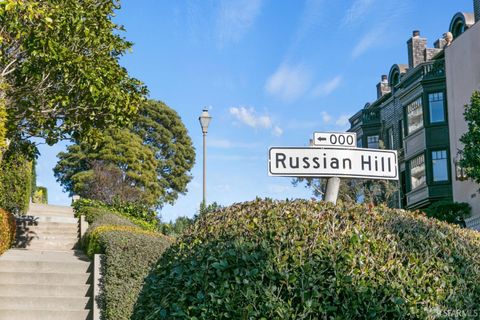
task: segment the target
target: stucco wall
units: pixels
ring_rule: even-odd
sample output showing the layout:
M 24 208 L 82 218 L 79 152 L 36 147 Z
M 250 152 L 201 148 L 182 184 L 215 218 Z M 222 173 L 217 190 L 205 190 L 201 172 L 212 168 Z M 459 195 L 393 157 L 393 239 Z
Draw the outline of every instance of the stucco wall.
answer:
M 473 215 L 480 216 L 480 185 L 474 183 L 470 181 L 457 181 L 455 178 L 454 162 L 458 151 L 464 148 L 459 141 L 460 137 L 467 131 L 467 125 L 463 117 L 464 105 L 469 103 L 473 90 L 480 90 L 480 23 L 477 23 L 464 33 L 455 39 L 453 43 L 445 50 L 447 90 L 448 108 L 448 115 L 452 164 L 452 183 L 454 200 L 458 202 L 468 202 L 472 207 Z

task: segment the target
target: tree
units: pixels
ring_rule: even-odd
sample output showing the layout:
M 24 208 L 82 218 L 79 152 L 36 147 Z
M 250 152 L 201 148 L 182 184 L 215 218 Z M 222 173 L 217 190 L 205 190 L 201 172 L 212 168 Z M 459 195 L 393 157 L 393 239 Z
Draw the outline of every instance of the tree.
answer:
M 138 198 L 128 198 L 127 201 L 140 202 L 154 207 L 159 205 L 159 200 L 163 192 L 162 186 L 158 181 L 156 172 L 157 164 L 152 151 L 144 145 L 139 137 L 128 130 L 112 128 L 106 131 L 104 136 L 96 148 L 87 142 L 83 142 L 69 146 L 67 152 L 58 154 L 60 160 L 53 170 L 57 179 L 71 195 L 77 194 L 83 197 L 100 200 L 105 200 L 105 194 L 112 189 L 117 189 L 117 195 L 123 195 L 122 191 L 128 186 L 127 193 L 131 196 L 137 194 Z M 103 180 L 100 174 L 105 174 L 98 166 L 99 162 L 103 164 L 110 170 L 121 170 L 121 175 L 111 179 L 102 186 L 97 183 Z M 103 188 L 103 192 L 99 191 Z
M 464 168 L 467 175 L 469 177 L 478 183 L 480 183 L 480 92 L 475 91 L 471 98 L 470 105 L 465 106 L 464 116 L 468 126 L 468 131 L 459 140 L 464 144 L 464 148 L 461 152 L 462 158 L 459 164 Z
M 120 8 L 119 0 L 5 0 L 0 2 L 0 148 L 4 147 L 5 137 L 24 139 L 34 136 L 43 137 L 49 145 L 66 138 L 79 139 L 92 132 L 93 128 L 102 129 L 113 123 L 124 124 L 129 122 L 130 115 L 134 114 L 146 91 L 145 87 L 137 80 L 129 76 L 126 70 L 119 65 L 119 57 L 132 47 L 130 43 L 120 36 L 120 31 L 124 31 L 123 27 L 112 22 L 113 11 Z
M 386 180 L 374 180 L 352 179 L 341 179 L 338 197 L 340 201 L 354 203 L 359 201 L 375 205 L 384 204 L 390 205 L 398 188 L 397 183 Z M 319 178 L 295 178 L 291 183 L 295 186 L 304 183 L 306 188 L 311 189 L 314 196 L 323 199 L 326 189 L 327 179 Z
M 152 207 L 159 208 L 165 203 L 174 203 L 180 193 L 186 192 L 186 185 L 191 179 L 189 172 L 194 164 L 195 152 L 190 138 L 185 127 L 176 112 L 161 102 L 149 101 L 139 108 L 140 112 L 134 120 L 135 125 L 128 129 L 108 129 L 96 147 L 86 142 L 80 142 L 68 147 L 67 153 L 59 153 L 60 160 L 54 170 L 57 179 L 70 194 L 77 193 L 82 196 L 99 199 L 101 193 L 104 199 L 112 188 L 116 180 L 113 166 L 119 169 L 124 176 L 124 182 L 145 194 L 140 198 Z M 103 168 L 111 172 L 108 178 L 98 170 L 93 170 L 93 166 L 96 161 L 101 161 Z M 122 197 L 120 189 L 126 190 L 123 184 L 117 183 L 118 197 Z M 127 193 L 132 194 L 131 189 Z
M 92 161 L 91 169 L 77 174 L 73 179 L 78 190 L 77 192 L 86 198 L 100 201 L 109 205 L 113 205 L 117 203 L 127 203 L 125 202 L 139 203 L 142 199 L 142 191 L 137 187 L 128 179 L 126 177 L 120 168 L 111 163 L 107 163 L 101 159 Z
M 173 204 L 178 197 L 178 193 L 183 194 L 187 191 L 187 185 L 191 180 L 191 175 L 189 173 L 195 162 L 195 151 L 191 140 L 185 127 L 177 113 L 162 102 L 151 100 L 147 100 L 139 109 L 138 118 L 134 121 L 133 132 L 140 136 L 144 144 L 150 147 L 154 153 L 157 164 L 157 177 L 163 189 L 162 197 L 159 202 Z

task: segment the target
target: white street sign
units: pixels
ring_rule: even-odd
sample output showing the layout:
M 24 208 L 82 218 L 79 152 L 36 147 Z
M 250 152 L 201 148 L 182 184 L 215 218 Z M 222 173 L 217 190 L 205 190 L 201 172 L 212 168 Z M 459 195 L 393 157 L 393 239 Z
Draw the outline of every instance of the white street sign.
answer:
M 313 141 L 313 146 L 332 147 L 356 147 L 356 132 L 314 132 Z
M 313 177 L 343 177 L 367 179 L 375 179 L 398 180 L 397 151 L 391 150 L 368 149 L 356 148 L 326 148 L 304 147 L 272 147 L 269 151 L 269 175 L 274 176 Z

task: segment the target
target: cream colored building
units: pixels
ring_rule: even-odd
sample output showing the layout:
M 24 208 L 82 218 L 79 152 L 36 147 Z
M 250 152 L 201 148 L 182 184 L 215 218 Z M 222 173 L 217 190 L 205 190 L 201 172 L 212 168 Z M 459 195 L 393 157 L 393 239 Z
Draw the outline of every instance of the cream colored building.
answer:
M 458 13 L 454 16 L 450 25 L 450 32 L 453 33 L 454 39 L 450 46 L 446 47 L 445 54 L 449 129 L 450 145 L 453 200 L 456 202 L 464 202 L 469 203 L 472 208 L 472 217 L 467 220 L 467 227 L 480 230 L 480 185 L 475 183 L 471 180 L 462 178 L 462 173 L 458 163 L 459 158 L 458 151 L 464 148 L 459 140 L 463 134 L 467 131 L 467 124 L 463 116 L 464 106 L 470 102 L 470 97 L 475 90 L 480 91 L 480 10 L 479 0 L 475 0 L 475 15 L 471 14 Z

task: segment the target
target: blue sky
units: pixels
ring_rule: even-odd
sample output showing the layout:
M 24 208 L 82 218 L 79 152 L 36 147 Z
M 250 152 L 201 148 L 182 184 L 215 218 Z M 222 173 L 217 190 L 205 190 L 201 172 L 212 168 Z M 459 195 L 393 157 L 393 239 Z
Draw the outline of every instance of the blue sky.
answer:
M 193 179 L 188 186 L 188 194 L 180 196 L 175 206 L 165 206 L 161 213 L 163 220 L 169 221 L 179 216 L 191 216 L 196 213 L 202 198 L 202 137 L 198 119 L 203 107 L 208 106 L 213 117 L 207 139 L 207 203 L 215 201 L 223 205 L 253 199 L 257 196 L 277 198 L 309 198 L 311 193 L 302 186 L 293 187 L 289 178 L 271 177 L 267 176 L 268 146 L 305 146 L 314 131 L 341 131 L 348 128 L 348 118 L 370 101 L 376 98 L 376 86 L 382 74 L 387 74 L 393 63 L 408 63 L 406 42 L 414 30 L 420 30 L 422 36 L 428 38 L 429 47 L 448 30 L 450 20 L 457 11 L 473 12 L 473 0 L 427 0 L 423 1 L 363 0 L 186 0 L 170 1 L 148 0 L 122 0 L 122 8 L 115 19 L 126 28 L 125 37 L 134 43 L 133 51 L 125 56 L 121 62 L 133 76 L 145 82 L 150 91 L 150 98 L 161 100 L 178 112 L 186 126 L 197 150 L 197 163 L 192 171 Z M 55 181 L 52 170 L 57 160 L 55 155 L 66 147 L 64 142 L 52 147 L 40 146 L 41 157 L 38 162 L 38 183 L 49 188 L 49 201 L 53 204 L 69 204 L 70 200 Z

